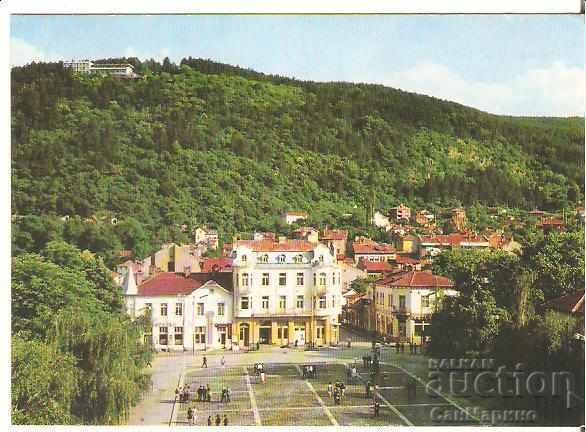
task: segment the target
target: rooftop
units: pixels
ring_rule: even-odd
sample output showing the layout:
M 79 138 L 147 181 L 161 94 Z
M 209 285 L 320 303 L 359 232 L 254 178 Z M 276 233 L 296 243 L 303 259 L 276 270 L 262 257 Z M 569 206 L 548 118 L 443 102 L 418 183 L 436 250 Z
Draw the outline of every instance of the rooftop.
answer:
M 398 273 L 389 275 L 377 281 L 378 284 L 393 287 L 427 288 L 454 288 L 454 282 L 445 277 L 432 274 L 432 271 L 410 271 L 408 272 Z
M 249 248 L 256 252 L 306 252 L 313 251 L 315 247 L 314 243 L 304 240 L 288 240 L 281 242 L 277 242 L 270 240 L 240 240 L 235 243 L 235 247 L 244 246 Z
M 182 273 L 165 272 L 157 274 L 138 286 L 138 296 L 166 296 L 189 295 L 208 281 L 213 280 L 224 288 L 229 291 L 233 290 L 232 274 L 230 272 L 216 273 L 193 273 L 188 276 Z

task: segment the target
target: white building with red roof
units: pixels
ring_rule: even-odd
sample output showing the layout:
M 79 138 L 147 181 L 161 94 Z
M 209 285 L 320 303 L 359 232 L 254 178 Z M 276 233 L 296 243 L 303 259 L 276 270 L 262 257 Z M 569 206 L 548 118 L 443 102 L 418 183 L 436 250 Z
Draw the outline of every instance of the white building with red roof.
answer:
M 288 225 L 292 224 L 296 222 L 305 220 L 308 218 L 308 214 L 306 212 L 300 211 L 286 211 L 283 213 L 283 217 L 285 221 Z
M 396 259 L 396 251 L 393 245 L 384 243 L 378 243 L 372 240 L 364 238 L 358 240 L 353 242 L 354 260 L 355 264 L 358 264 L 361 260 L 373 262 L 383 262 Z
M 448 278 L 434 274 L 430 271 L 411 271 L 387 275 L 380 279 L 368 289 L 367 296 L 371 301 L 368 323 L 368 328 L 395 341 L 412 342 L 421 344 L 428 333 L 427 329 L 431 324 L 431 315 L 441 307 L 442 299 L 446 296 L 457 296 L 458 292 L 454 287 L 454 283 Z
M 128 272 L 123 285 L 126 308 L 129 315 L 134 318 L 146 313 L 150 314 L 152 322 L 151 332 L 144 337 L 151 342 L 156 350 L 172 351 L 201 350 L 231 346 L 233 313 L 232 273 L 181 273 L 165 272 L 159 273 L 137 286 L 132 272 Z
M 341 312 L 342 298 L 341 270 L 329 248 L 322 244 L 316 244 L 303 240 L 266 241 L 241 240 L 235 242 L 232 255 L 235 308 L 233 333 L 240 346 L 245 347 L 257 344 L 302 345 L 310 343 L 317 345 L 326 345 L 338 341 L 339 316 Z

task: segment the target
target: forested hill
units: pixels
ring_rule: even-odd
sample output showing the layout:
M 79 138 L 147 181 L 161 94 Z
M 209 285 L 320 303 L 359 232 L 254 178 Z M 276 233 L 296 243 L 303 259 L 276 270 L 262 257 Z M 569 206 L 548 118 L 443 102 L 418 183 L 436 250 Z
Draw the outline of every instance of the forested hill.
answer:
M 104 59 L 131 62 L 146 79 L 118 80 L 107 77 L 73 76 L 58 63 L 36 64 L 12 69 L 12 212 L 17 215 L 89 216 L 107 214 L 134 221 L 131 231 L 142 230 L 152 244 L 182 235 L 174 227 L 196 220 L 220 227 L 224 234 L 251 229 L 275 229 L 281 209 L 307 210 L 314 223 L 336 223 L 345 212 L 355 215 L 348 223 L 363 224 L 365 207 L 385 208 L 402 202 L 417 206 L 486 204 L 525 208 L 557 209 L 579 202 L 583 192 L 584 118 L 515 118 L 492 115 L 458 104 L 377 85 L 304 82 L 208 61 L 188 58 L 179 67 L 169 62 L 140 62 L 136 59 Z M 129 233 L 118 235 L 124 246 L 133 246 Z

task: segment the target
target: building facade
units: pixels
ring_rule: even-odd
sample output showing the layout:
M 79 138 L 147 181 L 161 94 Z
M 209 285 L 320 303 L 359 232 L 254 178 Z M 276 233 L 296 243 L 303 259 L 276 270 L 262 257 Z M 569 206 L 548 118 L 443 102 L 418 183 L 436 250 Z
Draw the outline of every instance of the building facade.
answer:
M 333 248 L 335 255 L 338 259 L 343 259 L 346 254 L 346 244 L 348 237 L 348 232 L 345 230 L 335 230 L 326 229 L 321 236 L 320 241 L 325 244 L 330 248 Z
M 378 243 L 366 238 L 360 238 L 353 242 L 354 260 L 355 264 L 358 264 L 361 260 L 375 262 L 383 262 L 396 259 L 396 250 L 392 245 L 384 243 Z
M 157 274 L 150 279 L 139 285 L 134 282 L 132 273 L 127 274 L 123 287 L 127 313 L 133 318 L 147 313 L 152 323 L 151 332 L 145 335 L 145 341 L 150 342 L 155 350 L 162 351 L 204 350 L 210 348 L 227 348 L 231 346 L 233 311 L 232 280 L 231 273 L 199 273 L 185 274 L 167 272 Z
M 235 242 L 233 252 L 234 320 L 232 332 L 234 342 L 243 348 L 259 343 L 284 345 L 291 344 L 303 345 L 309 343 L 317 345 L 325 345 L 339 342 L 339 317 L 342 305 L 341 280 L 341 271 L 329 248 L 322 244 L 315 244 L 301 240 L 289 240 L 281 242 L 247 240 Z
M 370 301 L 370 310 L 368 316 L 368 329 L 395 341 L 408 342 L 419 344 L 423 343 L 428 333 L 428 328 L 431 324 L 431 315 L 441 307 L 441 301 L 444 296 L 455 296 L 459 294 L 454 288 L 454 283 L 447 278 L 435 275 L 428 271 L 411 271 L 391 275 L 379 280 L 369 287 L 367 296 Z
M 402 220 L 409 221 L 411 217 L 411 209 L 403 204 L 402 202 L 398 207 L 394 207 L 389 210 L 389 217 L 391 220 L 398 221 Z

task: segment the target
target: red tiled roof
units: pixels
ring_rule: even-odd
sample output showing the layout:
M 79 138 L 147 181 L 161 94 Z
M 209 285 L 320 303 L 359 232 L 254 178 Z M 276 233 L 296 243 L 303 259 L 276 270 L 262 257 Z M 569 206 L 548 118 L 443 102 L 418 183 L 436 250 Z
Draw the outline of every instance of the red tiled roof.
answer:
M 395 251 L 394 247 L 390 244 L 378 243 L 371 241 L 363 241 L 361 242 L 353 242 L 353 249 L 355 254 L 385 254 L 394 253 Z
M 449 279 L 442 276 L 434 275 L 429 271 L 411 271 L 387 276 L 378 281 L 379 284 L 394 287 L 409 287 L 414 288 L 418 287 L 425 288 L 437 288 L 441 287 L 448 288 L 452 288 L 455 284 Z
M 287 240 L 283 242 L 276 242 L 269 240 L 241 240 L 236 242 L 236 246 L 245 246 L 256 252 L 305 252 L 312 251 L 315 247 L 314 243 L 304 240 Z
M 416 265 L 421 263 L 421 261 L 419 260 L 406 255 L 397 254 L 396 257 L 396 263 L 399 264 Z
M 201 268 L 201 272 L 209 272 L 228 271 L 232 271 L 232 259 L 224 257 L 219 258 L 204 258 L 200 264 Z
M 551 309 L 566 313 L 571 314 L 579 313 L 584 314 L 584 300 L 585 290 L 580 290 L 578 291 L 549 301 L 544 304 L 546 309 Z
M 144 282 L 138 286 L 138 296 L 166 296 L 187 295 L 207 282 L 213 280 L 228 291 L 232 291 L 232 273 L 192 273 L 187 277 L 182 273 L 163 272 L 156 275 L 152 278 Z
M 541 226 L 560 226 L 565 224 L 559 219 L 554 217 L 553 217 L 545 217 L 544 216 L 538 225 Z
M 348 236 L 348 231 L 344 230 L 324 230 L 322 237 L 323 240 L 347 240 Z
M 488 240 L 479 235 L 464 233 L 451 233 L 453 234 L 444 235 L 422 236 L 420 241 L 423 243 L 427 243 L 443 245 L 450 246 L 456 246 L 467 242 L 484 243 L 488 242 Z
M 365 270 L 368 272 L 390 272 L 393 270 L 393 266 L 388 262 L 384 261 L 385 262 L 372 262 L 365 260 L 360 260 L 359 265 L 358 263 L 358 268 Z

